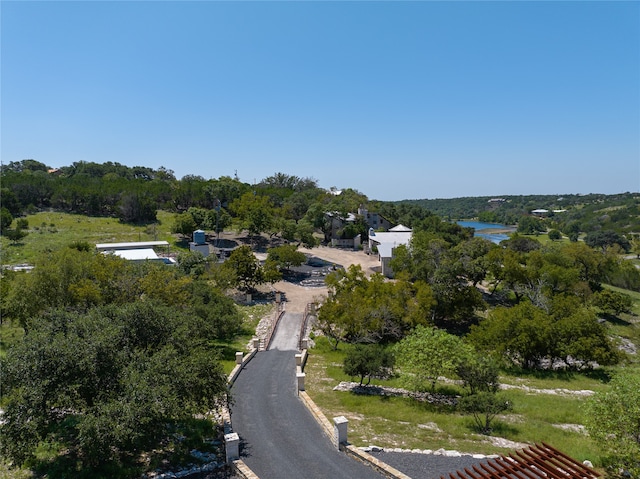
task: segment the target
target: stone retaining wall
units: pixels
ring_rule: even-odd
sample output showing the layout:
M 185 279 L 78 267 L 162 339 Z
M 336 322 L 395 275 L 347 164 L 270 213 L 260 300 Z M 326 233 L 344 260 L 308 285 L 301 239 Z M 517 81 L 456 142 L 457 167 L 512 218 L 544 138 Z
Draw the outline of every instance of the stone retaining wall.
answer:
M 299 391 L 299 396 L 305 406 L 309 410 L 316 421 L 320 426 L 329 439 L 333 440 L 334 436 L 334 427 L 305 391 Z
M 344 452 L 348 455 L 370 466 L 388 478 L 407 479 L 411 479 L 410 477 L 376 458 L 364 451 L 359 449 L 345 441 L 338 444 L 339 450 Z M 298 394 L 303 403 L 307 408 L 331 441 L 335 443 L 339 434 L 337 430 L 337 425 L 332 424 L 304 390 L 299 390 Z M 297 368 L 297 374 L 300 374 L 304 369 L 308 355 L 307 349 L 303 349 L 301 355 L 301 364 Z M 341 418 L 346 423 L 346 418 Z M 339 418 L 334 418 L 334 422 Z
M 252 351 L 243 356 L 228 376 L 228 388 L 230 389 L 243 368 L 257 353 L 260 345 L 260 341 L 257 337 L 252 340 Z M 239 457 L 237 458 L 228 458 L 228 463 L 235 474 L 244 479 L 260 479 Z M 233 430 L 230 412 L 226 405 L 222 410 L 221 414 L 223 422 L 225 437 L 231 436 Z M 227 448 L 226 443 L 224 448 Z
M 305 347 L 296 357 L 296 373 L 298 380 L 298 396 L 331 441 L 335 443 L 339 435 L 337 428 L 327 418 L 304 390 L 304 369 L 308 356 L 308 351 Z M 337 445 L 339 450 L 356 459 L 367 464 L 389 478 L 406 479 L 411 479 L 410 477 L 390 466 L 364 451 L 363 451 L 345 441 Z M 228 462 L 235 474 L 244 479 L 260 479 L 239 457 L 228 458 Z M 237 378 L 244 365 L 254 357 L 259 347 L 259 339 L 254 339 L 253 344 L 253 350 L 240 359 L 228 377 L 229 388 Z M 231 417 L 228 408 L 224 407 L 222 414 L 226 436 L 238 436 L 232 433 Z M 309 340 L 304 340 L 303 344 L 307 344 Z M 346 419 L 340 418 L 344 421 L 346 427 Z M 302 381 L 298 379 L 302 376 Z
M 396 478 L 399 479 L 412 479 L 412 478 L 390 466 L 364 451 L 355 447 L 355 446 L 348 444 L 341 444 L 339 449 L 348 455 L 356 459 L 369 465 L 386 477 L 392 479 Z
M 234 472 L 238 476 L 243 479 L 259 479 L 259 477 L 250 469 L 246 465 L 243 461 L 238 459 L 231 462 L 231 466 Z

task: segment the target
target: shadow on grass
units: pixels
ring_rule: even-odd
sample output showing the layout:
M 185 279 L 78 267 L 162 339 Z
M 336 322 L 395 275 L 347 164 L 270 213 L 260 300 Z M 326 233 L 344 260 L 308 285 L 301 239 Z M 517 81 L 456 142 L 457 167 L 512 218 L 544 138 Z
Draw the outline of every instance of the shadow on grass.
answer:
M 494 421 L 492 424 L 492 435 L 498 435 L 502 437 L 515 437 L 521 430 L 511 424 L 506 423 L 501 421 Z
M 234 361 L 237 349 L 233 346 L 220 344 L 213 345 L 219 356 L 218 360 Z
M 33 472 L 39 477 L 45 477 L 49 479 L 66 479 L 72 477 L 76 479 L 125 479 L 133 477 L 138 477 L 145 471 L 141 468 L 133 463 L 103 463 L 95 467 L 91 467 L 83 466 L 80 458 L 75 454 L 60 454 L 52 460 L 44 461 L 39 461 L 32 466 Z
M 511 424 L 508 424 L 498 420 L 493 420 L 490 425 L 491 430 L 489 434 L 483 431 L 482 427 L 476 423 L 474 419 L 471 416 L 467 424 L 467 428 L 475 433 L 480 434 L 484 436 L 509 437 L 515 437 L 520 431 L 519 429 Z
M 175 246 L 176 247 L 184 249 L 189 249 L 189 238 L 179 238 L 181 239 L 177 239 L 174 244 Z
M 441 402 L 431 402 L 418 400 L 414 398 L 409 398 L 412 402 L 412 406 L 422 413 L 454 414 L 457 410 L 457 406 L 453 403 Z M 451 398 L 453 400 L 457 398 Z
M 604 383 L 608 383 L 612 378 L 612 374 L 610 370 L 602 368 L 599 369 L 589 370 L 580 373 L 589 378 L 594 379 L 600 381 Z
M 569 382 L 575 379 L 576 377 L 581 376 L 607 383 L 611 378 L 611 373 L 607 368 L 587 369 L 579 371 L 570 369 L 558 370 L 533 370 L 523 369 L 516 367 L 504 369 L 507 374 L 524 378 L 531 378 L 543 380 L 547 379 L 551 379 Z
M 625 327 L 630 326 L 634 323 L 629 322 L 618 316 L 610 314 L 601 314 L 602 318 L 606 320 L 607 322 L 617 326 L 621 326 Z
M 148 450 L 140 450 L 134 453 L 121 452 L 111 460 L 105 460 L 93 465 L 86 464 L 86 457 L 72 449 L 51 447 L 41 459 L 34 461 L 31 465 L 32 470 L 40 477 L 51 479 L 73 478 L 82 479 L 124 479 L 142 477 L 144 471 L 181 469 L 187 465 L 199 464 L 205 460 L 195 458 L 190 451 L 195 450 L 215 457 L 216 462 L 224 462 L 223 436 L 224 432 L 222 428 L 215 425 L 208 419 L 191 418 L 174 424 L 169 430 L 167 435 L 148 445 Z
M 21 247 L 25 245 L 25 243 L 21 241 L 11 241 L 8 246 L 12 248 L 15 247 Z

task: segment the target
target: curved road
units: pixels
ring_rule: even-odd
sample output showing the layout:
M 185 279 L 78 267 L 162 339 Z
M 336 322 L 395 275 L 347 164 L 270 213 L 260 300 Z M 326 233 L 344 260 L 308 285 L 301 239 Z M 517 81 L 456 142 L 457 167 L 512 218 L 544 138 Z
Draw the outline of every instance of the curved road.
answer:
M 241 441 L 240 453 L 243 460 L 261 479 L 323 479 L 327 478 L 372 479 L 384 477 L 372 468 L 348 457 L 336 449 L 298 397 L 296 389 L 295 366 L 301 314 L 285 313 L 280 322 L 269 350 L 265 352 L 259 352 L 245 367 L 232 387 L 234 403 L 232 407 L 232 422 L 234 431 L 239 434 Z

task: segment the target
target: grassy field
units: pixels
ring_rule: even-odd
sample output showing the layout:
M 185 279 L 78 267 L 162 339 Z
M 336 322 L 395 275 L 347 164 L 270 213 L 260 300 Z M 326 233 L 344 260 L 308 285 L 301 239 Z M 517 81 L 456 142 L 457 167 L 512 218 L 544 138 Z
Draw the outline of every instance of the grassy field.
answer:
M 102 217 L 91 217 L 55 212 L 40 212 L 26 217 L 29 224 L 28 235 L 15 245 L 4 237 L 0 237 L 0 244 L 3 264 L 18 264 L 31 262 L 41 253 L 58 249 L 67 245 L 74 241 L 86 241 L 92 245 L 99 243 L 165 240 L 169 242 L 172 249 L 183 249 L 186 245 L 180 242 L 170 231 L 173 221 L 173 214 L 159 210 L 157 217 L 159 222 L 149 225 L 137 225 L 123 224 L 118 219 Z
M 431 405 L 407 398 L 394 398 L 360 395 L 332 390 L 342 381 L 353 380 L 342 372 L 342 361 L 348 345 L 342 345 L 338 351 L 333 351 L 324 338 L 316 338 L 316 347 L 311 350 L 305 371 L 308 377 L 307 390 L 328 418 L 345 415 L 349 420 L 349 441 L 358 446 L 374 445 L 407 449 L 453 449 L 469 453 L 508 453 L 511 449 L 499 447 L 493 444 L 490 438 L 476 433 L 472 417 L 462 415 L 449 407 Z M 543 441 L 553 445 L 581 461 L 587 459 L 599 465 L 600 450 L 579 426 L 584 424 L 584 396 L 578 394 L 544 394 L 512 389 L 502 392 L 513 404 L 513 410 L 497 419 L 494 426 L 493 435 L 518 443 L 538 443 Z M 607 388 L 603 380 L 608 375 L 571 373 L 567 372 L 516 374 L 503 371 L 501 383 L 545 390 L 600 391 Z M 437 391 L 449 394 L 462 392 L 458 387 L 447 384 L 438 386 Z M 397 378 L 389 381 L 373 380 L 373 384 L 398 387 Z M 634 363 L 625 367 L 639 367 Z

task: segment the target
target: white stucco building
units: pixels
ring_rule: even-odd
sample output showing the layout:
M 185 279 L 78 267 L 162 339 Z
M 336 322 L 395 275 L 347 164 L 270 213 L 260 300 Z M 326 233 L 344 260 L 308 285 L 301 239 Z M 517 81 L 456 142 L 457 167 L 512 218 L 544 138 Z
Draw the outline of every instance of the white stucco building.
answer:
M 390 262 L 393 256 L 395 248 L 400 245 L 408 245 L 412 236 L 412 229 L 400 224 L 392 228 L 386 232 L 375 232 L 372 228 L 369 232 L 369 251 L 377 251 L 381 264 L 381 271 L 384 276 L 392 278 L 394 274 L 390 266 Z

